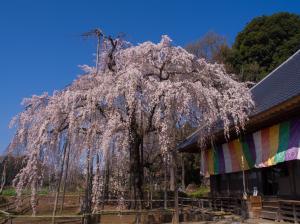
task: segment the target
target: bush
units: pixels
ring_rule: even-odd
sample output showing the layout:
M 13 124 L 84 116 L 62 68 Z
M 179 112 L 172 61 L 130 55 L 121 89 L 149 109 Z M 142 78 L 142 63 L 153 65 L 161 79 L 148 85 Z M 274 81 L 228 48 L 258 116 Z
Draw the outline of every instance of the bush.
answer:
M 164 191 L 157 191 L 152 193 L 154 193 L 153 197 L 154 196 L 153 198 L 158 199 L 164 199 Z M 174 192 L 169 190 L 168 189 L 167 194 L 168 199 L 172 198 L 173 200 L 174 196 Z M 178 192 L 178 196 L 181 197 L 187 197 L 187 194 L 183 192 L 179 191 Z
M 3 190 L 2 195 L 5 196 L 16 196 L 16 192 L 14 188 L 6 188 L 4 189 Z
M 201 186 L 195 191 L 187 194 L 189 195 L 187 196 L 194 198 L 198 198 L 208 196 L 208 195 L 210 191 L 209 187 Z

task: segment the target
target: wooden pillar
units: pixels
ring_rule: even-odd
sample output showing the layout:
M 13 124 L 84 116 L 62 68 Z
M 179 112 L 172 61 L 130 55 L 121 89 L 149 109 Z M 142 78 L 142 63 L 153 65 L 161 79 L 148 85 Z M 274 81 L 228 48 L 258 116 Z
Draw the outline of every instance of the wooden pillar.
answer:
M 230 174 L 224 174 L 226 175 L 227 187 L 227 195 L 229 198 L 230 194 Z
M 290 161 L 288 162 L 287 163 L 288 168 L 289 180 L 291 192 L 291 195 L 289 196 L 295 196 L 296 194 L 295 182 L 294 173 L 295 175 L 294 169 L 294 165 L 293 161 Z
M 264 193 L 264 188 L 262 180 L 262 171 L 261 169 L 257 169 L 256 172 L 256 177 L 257 185 L 258 193 L 259 191 L 262 196 Z
M 185 191 L 185 167 L 184 162 L 183 153 L 181 153 L 181 180 L 182 190 Z
M 292 161 L 292 171 L 291 176 L 292 174 L 293 189 L 293 197 L 296 197 L 297 193 L 296 180 L 296 172 L 297 166 L 296 162 L 298 161 Z
M 167 163 L 167 158 L 165 158 L 165 162 L 164 177 L 164 209 L 167 209 L 167 172 L 168 168 Z

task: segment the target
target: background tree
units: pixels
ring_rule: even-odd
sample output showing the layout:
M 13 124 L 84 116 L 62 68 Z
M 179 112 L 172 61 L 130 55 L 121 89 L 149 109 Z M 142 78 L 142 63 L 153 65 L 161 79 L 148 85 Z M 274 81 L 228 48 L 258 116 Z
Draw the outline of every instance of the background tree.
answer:
M 228 45 L 225 37 L 221 35 L 211 31 L 207 33 L 204 36 L 197 40 L 186 45 L 185 49 L 190 53 L 194 54 L 197 58 L 204 58 L 209 62 L 213 63 L 215 62 L 224 64 L 226 57 L 227 56 L 230 49 Z
M 252 81 L 257 82 L 277 67 L 300 48 L 300 16 L 295 14 L 285 13 L 279 13 L 269 16 L 262 16 L 254 18 L 237 36 L 234 43 L 230 54 L 226 62 L 232 66 L 235 73 L 239 76 L 241 81 Z
M 20 171 L 24 166 L 26 162 L 25 163 L 26 158 L 23 156 L 5 155 L 7 156 L 0 157 L 0 171 L 1 187 L 9 186 L 12 185 L 13 180 L 15 177 Z

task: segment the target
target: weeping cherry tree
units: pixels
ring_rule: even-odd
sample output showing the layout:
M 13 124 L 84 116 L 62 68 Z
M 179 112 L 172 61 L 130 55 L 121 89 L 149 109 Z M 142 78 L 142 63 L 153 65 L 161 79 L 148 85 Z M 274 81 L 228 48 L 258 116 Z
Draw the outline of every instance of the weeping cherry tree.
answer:
M 88 191 L 86 204 L 87 210 L 99 211 L 105 178 L 103 172 L 110 157 L 114 156 L 119 161 L 110 165 L 118 167 L 118 175 L 113 175 L 110 185 L 118 195 L 123 195 L 128 191 L 136 202 L 134 208 L 140 207 L 143 197 L 143 175 L 140 168 L 143 164 L 143 141 L 146 136 L 155 132 L 158 137 L 159 145 L 162 157 L 166 155 L 176 147 L 175 135 L 186 123 L 196 128 L 201 126 L 199 144 L 204 144 L 216 127 L 222 125 L 225 137 L 229 135 L 229 129 L 232 124 L 237 132 L 244 127 L 253 104 L 249 90 L 245 84 L 235 81 L 232 75 L 226 73 L 223 65 L 217 64 L 211 64 L 202 59 L 198 59 L 181 47 L 173 46 L 168 36 L 163 36 L 159 43 L 146 42 L 135 46 L 119 39 L 103 38 L 100 59 L 101 67 L 82 66 L 86 73 L 75 80 L 67 87 L 50 95 L 33 96 L 23 101 L 24 110 L 12 120 L 17 129 L 11 144 L 11 149 L 22 146 L 27 159 L 26 165 L 16 177 L 14 182 L 19 197 L 24 188 L 31 187 L 31 204 L 34 215 L 36 211 L 36 200 L 37 188 L 43 176 L 44 169 L 51 160 L 52 156 L 58 152 L 62 155 L 70 153 L 75 158 L 85 158 Z

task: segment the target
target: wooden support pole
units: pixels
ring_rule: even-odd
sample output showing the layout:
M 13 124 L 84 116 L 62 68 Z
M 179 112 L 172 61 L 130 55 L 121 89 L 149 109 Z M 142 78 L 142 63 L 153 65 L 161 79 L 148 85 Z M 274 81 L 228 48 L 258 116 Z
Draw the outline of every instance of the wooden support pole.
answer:
M 183 210 L 183 204 L 184 206 L 183 202 L 184 204 L 182 197 L 180 200 L 180 210 L 182 214 Z
M 149 185 L 149 205 L 151 210 L 152 210 L 152 206 L 154 205 L 152 205 L 153 195 L 153 185 L 152 174 L 150 170 L 149 175 L 150 182 Z
M 185 191 L 185 167 L 184 162 L 183 153 L 181 153 L 181 180 L 182 190 Z
M 179 212 L 178 193 L 177 176 L 177 163 L 176 152 L 174 151 L 171 152 L 172 160 L 172 168 L 174 172 L 175 177 L 174 180 L 174 208 L 175 212 L 173 217 L 173 221 L 171 221 L 175 224 L 179 224 Z
M 55 218 L 57 207 L 58 201 L 60 190 L 61 183 L 64 169 L 64 165 L 66 153 L 66 149 L 68 145 L 68 140 L 65 140 L 63 147 L 63 155 L 61 168 L 59 176 L 58 185 L 57 183 L 57 188 L 56 192 L 54 205 L 52 217 L 52 223 L 54 224 L 55 222 Z
M 243 184 L 243 199 L 245 200 L 247 199 L 246 184 L 245 175 L 245 171 L 244 166 L 245 168 L 244 163 L 244 156 L 241 156 L 242 166 L 242 170 Z
M 294 219 L 294 223 L 298 224 L 299 223 L 297 217 L 296 205 L 293 203 L 292 202 L 293 215 Z
M 167 209 L 167 158 L 165 158 L 165 162 L 164 177 L 164 209 Z
M 69 162 L 70 152 L 70 143 L 67 148 L 66 166 L 65 173 L 64 171 L 63 186 L 63 192 L 61 204 L 60 211 L 60 213 L 62 213 L 64 205 L 65 194 L 66 188 L 66 183 L 68 175 Z

